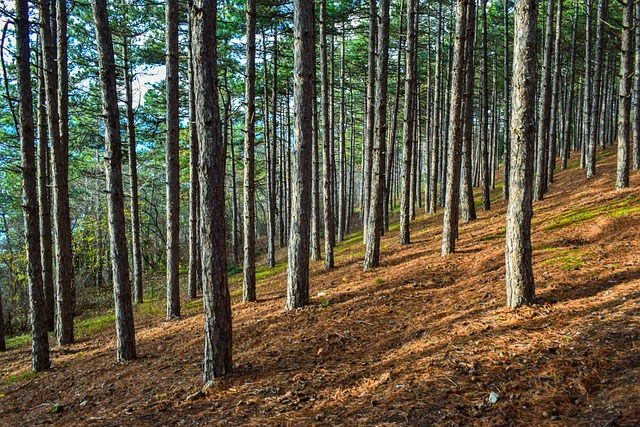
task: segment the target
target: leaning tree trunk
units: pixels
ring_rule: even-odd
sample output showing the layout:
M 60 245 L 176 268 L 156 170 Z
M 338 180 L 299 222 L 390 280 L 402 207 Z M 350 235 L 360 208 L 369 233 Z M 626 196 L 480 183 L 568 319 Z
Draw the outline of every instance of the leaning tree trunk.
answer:
M 512 148 L 509 201 L 507 210 L 506 227 L 505 267 L 506 271 L 507 306 L 513 308 L 533 302 L 535 295 L 534 280 L 532 268 L 532 251 L 530 235 L 531 220 L 533 212 L 532 201 L 533 159 L 535 140 L 535 127 L 532 119 L 535 114 L 536 68 L 536 42 L 537 0 L 525 0 L 516 2 L 514 36 L 514 52 L 512 82 L 512 94 L 513 108 L 511 122 Z
M 371 185 L 371 191 L 365 238 L 364 270 L 370 269 L 379 266 L 380 242 L 383 225 L 383 208 L 384 172 L 386 153 L 387 115 L 387 98 L 389 46 L 389 0 L 381 0 L 378 15 L 379 24 L 377 39 L 376 83 L 375 100 L 375 138 L 373 146 Z
M 71 232 L 69 210 L 68 179 L 68 138 L 63 139 L 60 126 L 59 80 L 50 15 L 50 4 L 48 0 L 42 0 L 39 4 L 41 37 L 44 54 L 43 64 L 46 71 L 45 78 L 49 135 L 51 143 L 53 188 L 54 234 L 54 246 L 56 265 L 55 273 L 56 301 L 56 329 L 57 341 L 60 346 L 74 342 L 73 317 L 73 266 L 71 252 Z
M 311 182 L 313 130 L 312 126 L 315 60 L 314 53 L 314 3 L 303 0 L 294 0 L 294 88 L 294 165 L 291 182 L 292 190 L 292 211 L 288 250 L 288 278 L 286 308 L 290 310 L 309 304 L 309 256 L 311 200 Z
M 410 174 L 412 161 L 413 147 L 416 142 L 414 139 L 415 134 L 414 129 L 415 125 L 416 103 L 415 88 L 417 65 L 416 57 L 417 41 L 417 35 L 415 27 L 416 4 L 416 0 L 408 0 L 407 9 L 407 45 L 405 79 L 405 96 L 403 130 L 403 158 L 402 181 L 402 189 L 400 213 L 400 244 L 410 244 L 410 194 L 411 178 Z
M 465 54 L 465 46 L 467 34 L 467 6 L 468 0 L 458 0 L 456 7 L 455 45 L 452 63 L 450 106 L 450 122 L 448 140 L 446 191 L 442 238 L 442 256 L 455 252 L 455 242 L 458 232 L 458 219 L 460 187 L 460 168 L 462 141 L 462 99 L 464 90 Z
M 232 339 L 231 306 L 227 278 L 225 208 L 225 148 L 222 140 L 218 101 L 216 31 L 216 20 L 217 12 L 215 0 L 195 0 L 190 13 L 193 18 L 193 43 L 197 122 L 200 149 L 199 168 L 201 215 L 200 225 L 202 274 L 204 305 L 204 329 L 205 341 L 203 375 L 204 380 L 208 382 L 232 372 Z
M 254 185 L 255 165 L 255 86 L 256 70 L 255 66 L 256 48 L 255 34 L 256 30 L 256 0 L 246 0 L 246 35 L 247 45 L 246 49 L 245 114 L 244 157 L 244 180 L 243 189 L 244 193 L 243 226 L 243 252 L 244 256 L 243 263 L 243 302 L 256 301 L 255 243 L 255 189 Z
M 323 161 L 323 190 L 324 212 L 325 256 L 325 269 L 333 268 L 334 264 L 333 248 L 335 245 L 333 207 L 332 203 L 331 184 L 332 180 L 331 167 L 332 162 L 331 153 L 331 146 L 329 106 L 329 91 L 327 55 L 327 40 L 326 27 L 327 23 L 326 0 L 322 0 L 320 6 L 320 33 L 321 45 L 320 50 L 321 72 L 322 121 Z
M 103 113 L 105 120 L 105 138 L 106 184 L 108 195 L 108 218 L 110 233 L 110 251 L 112 266 L 117 342 L 117 360 L 121 361 L 134 359 L 136 355 L 135 344 L 135 334 L 129 275 L 128 249 L 126 239 L 122 174 L 122 155 L 120 133 L 120 123 L 116 82 L 116 69 L 111 32 L 108 19 L 106 0 L 92 0 L 96 36 L 98 48 L 99 68 Z
M 166 123 L 167 130 L 166 139 L 166 172 L 167 192 L 166 201 L 167 223 L 167 270 L 166 274 L 167 280 L 167 292 L 166 315 L 168 319 L 180 317 L 179 257 L 180 186 L 179 143 L 179 89 L 178 62 L 179 58 L 178 39 L 178 28 L 179 24 L 178 9 L 178 0 L 166 0 L 166 14 L 165 18 L 166 26 L 166 108 L 167 112 Z
M 21 153 L 22 188 L 22 202 L 24 215 L 27 275 L 29 294 L 29 309 L 32 337 L 32 371 L 37 372 L 48 369 L 50 365 L 46 315 L 42 276 L 42 269 L 40 247 L 39 213 L 34 138 L 33 104 L 32 97 L 30 67 L 28 10 L 28 0 L 17 0 L 15 16 L 17 53 L 16 57 L 19 98 L 19 109 Z M 4 348 L 4 329 L 2 335 L 2 345 Z
M 623 11 L 621 55 L 621 61 L 619 83 L 618 122 L 618 152 L 616 189 L 628 188 L 629 184 L 629 154 L 631 125 L 630 120 L 632 86 L 633 64 L 633 9 L 634 5 L 631 0 L 626 0 L 623 6 Z

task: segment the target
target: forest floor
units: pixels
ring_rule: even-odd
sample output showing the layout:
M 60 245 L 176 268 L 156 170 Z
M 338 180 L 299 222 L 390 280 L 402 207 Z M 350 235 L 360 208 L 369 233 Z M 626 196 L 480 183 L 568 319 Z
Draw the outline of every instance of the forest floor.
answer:
M 137 360 L 116 364 L 112 316 L 70 346 L 53 348 L 51 372 L 30 375 L 30 345 L 23 342 L 0 356 L 0 425 L 31 425 L 44 424 L 90 426 L 220 425 L 275 426 L 341 425 L 358 426 L 454 426 L 471 425 L 640 426 L 640 174 L 632 172 L 631 189 L 615 191 L 615 151 L 599 152 L 597 177 L 588 181 L 577 167 L 558 173 L 544 201 L 535 203 L 532 238 L 537 304 L 512 311 L 505 307 L 504 231 L 506 203 L 500 199 L 500 188 L 494 189 L 491 211 L 478 211 L 478 220 L 461 226 L 456 255 L 440 257 L 442 214 L 420 215 L 412 225 L 412 245 L 400 246 L 396 223 L 381 241 L 381 268 L 362 272 L 362 232 L 349 235 L 336 249 L 336 268 L 325 273 L 322 262 L 312 262 L 311 305 L 291 313 L 283 310 L 286 281 L 284 262 L 272 270 L 259 269 L 258 303 L 240 303 L 241 274 L 230 276 L 233 295 L 234 373 L 206 388 L 202 382 L 203 317 L 199 300 L 183 303 L 184 317 L 175 321 L 162 320 L 164 311 L 159 302 L 137 307 Z

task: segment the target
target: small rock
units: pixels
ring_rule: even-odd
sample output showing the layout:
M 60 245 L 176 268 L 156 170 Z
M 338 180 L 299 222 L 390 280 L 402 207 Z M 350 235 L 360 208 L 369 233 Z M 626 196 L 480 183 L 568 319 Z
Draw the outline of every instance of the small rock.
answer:
M 489 403 L 494 404 L 498 401 L 500 396 L 496 393 L 492 391 L 489 396 L 488 401 L 489 399 Z
M 64 406 L 60 404 L 56 403 L 57 404 L 53 404 L 49 410 L 50 413 L 52 414 L 56 414 L 60 413 L 64 410 Z
M 542 415 L 546 418 L 550 416 L 549 415 L 547 411 L 543 411 Z

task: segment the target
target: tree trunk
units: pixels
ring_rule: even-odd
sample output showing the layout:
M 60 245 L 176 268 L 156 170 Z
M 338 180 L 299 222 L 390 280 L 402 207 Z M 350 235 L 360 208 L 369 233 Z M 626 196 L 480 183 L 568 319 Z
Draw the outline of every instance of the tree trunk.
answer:
M 45 78 L 49 135 L 51 143 L 52 164 L 54 225 L 54 245 L 56 264 L 55 276 L 56 296 L 56 331 L 58 346 L 74 342 L 73 325 L 73 268 L 71 252 L 71 234 L 69 210 L 68 179 L 68 138 L 63 139 L 60 127 L 60 109 L 58 87 L 59 79 L 54 48 L 53 34 L 51 29 L 50 8 L 48 0 L 42 0 L 39 4 L 41 33 L 44 56 L 43 64 L 46 71 Z
M 245 87 L 245 123 L 244 146 L 244 180 L 243 189 L 244 193 L 243 220 L 243 252 L 244 256 L 243 273 L 243 302 L 256 301 L 255 243 L 255 189 L 254 184 L 255 166 L 255 87 L 256 71 L 255 67 L 256 47 L 255 35 L 256 31 L 256 0 L 246 0 L 246 38 L 247 42 L 245 72 L 246 76 Z
M 481 162 L 482 206 L 484 211 L 490 210 L 490 187 L 491 179 L 490 175 L 489 144 L 489 96 L 488 73 L 488 51 L 487 28 L 487 0 L 482 0 L 482 44 L 483 48 L 482 57 L 482 97 L 481 120 Z M 492 109 L 492 113 L 495 114 L 495 109 Z
M 633 119 L 633 170 L 640 170 L 640 2 L 636 2 L 635 11 L 635 40 L 636 44 L 635 55 L 635 67 L 634 90 L 635 98 Z
M 264 94 L 264 116 L 263 120 L 264 126 L 265 151 L 267 195 L 267 265 L 271 268 L 275 268 L 275 235 L 276 231 L 275 216 L 275 171 L 272 164 L 272 156 L 275 163 L 275 155 L 271 154 L 273 146 L 275 149 L 276 140 L 269 141 L 270 136 L 269 121 L 269 101 L 268 78 L 267 56 L 266 45 L 266 36 L 263 28 L 262 34 L 263 60 Z
M 321 259 L 320 240 L 320 193 L 319 170 L 319 126 L 317 102 L 317 87 L 316 82 L 317 78 L 314 79 L 313 126 L 312 175 L 312 206 L 311 229 L 310 255 L 312 260 L 317 261 Z M 314 41 L 314 57 L 316 57 L 316 47 Z M 314 71 L 314 77 L 318 74 Z M 314 70 L 316 65 L 314 61 Z
M 380 6 L 378 16 L 379 25 L 377 39 L 377 48 L 375 102 L 375 138 L 373 147 L 371 183 L 371 192 L 369 204 L 369 212 L 365 234 L 365 244 L 364 269 L 367 270 L 379 266 L 380 242 L 383 225 L 383 192 L 385 183 L 384 174 L 386 151 L 387 121 L 386 122 L 387 108 L 388 64 L 389 54 L 389 0 L 380 0 Z
M 547 174 L 549 151 L 549 128 L 551 112 L 551 79 L 552 75 L 551 70 L 552 45 L 553 33 L 553 0 L 547 0 L 546 29 L 543 58 L 543 62 L 541 95 L 539 99 L 540 108 L 538 118 L 537 145 L 536 168 L 536 174 L 534 198 L 537 201 L 542 200 L 547 190 Z
M 333 208 L 332 204 L 331 183 L 332 179 L 331 168 L 332 161 L 331 156 L 331 147 L 329 107 L 328 57 L 327 52 L 327 40 L 326 27 L 327 23 L 326 0 L 322 0 L 320 6 L 320 33 L 321 45 L 320 49 L 321 73 L 322 118 L 323 160 L 323 190 L 324 212 L 325 256 L 325 269 L 333 268 L 334 264 L 333 247 L 335 246 Z
M 16 55 L 19 103 L 22 185 L 22 201 L 24 216 L 27 272 L 29 295 L 29 309 L 32 337 L 32 371 L 39 372 L 48 369 L 50 366 L 45 299 L 43 288 L 40 246 L 39 213 L 34 138 L 33 104 L 32 97 L 30 69 L 28 6 L 27 0 L 16 0 L 16 18 L 15 16 L 17 54 Z M 1 339 L 4 349 L 4 326 Z
M 346 195 L 346 139 L 345 80 L 345 23 L 343 20 L 342 27 L 342 37 L 340 63 L 340 126 L 338 162 L 339 169 L 338 174 L 338 226 L 337 241 L 343 241 L 346 227 L 346 206 L 347 202 Z
M 414 139 L 415 133 L 416 97 L 415 89 L 417 65 L 416 51 L 417 47 L 417 35 L 415 27 L 416 4 L 416 0 L 408 0 L 407 7 L 407 44 L 405 78 L 405 93 L 404 108 L 403 131 L 403 158 L 402 181 L 402 191 L 400 213 L 400 243 L 403 245 L 410 243 L 410 194 L 411 178 L 410 174 L 412 161 L 413 147 L 416 142 Z
M 131 206 L 131 232 L 132 254 L 133 272 L 132 270 L 133 286 L 133 297 L 135 302 L 139 304 L 143 302 L 142 267 L 142 262 L 140 236 L 140 224 L 138 200 L 138 187 L 137 164 L 136 144 L 135 123 L 133 105 L 133 79 L 129 59 L 129 43 L 126 36 L 123 41 L 123 56 L 125 79 L 127 126 L 127 130 L 129 146 L 128 154 L 129 159 Z
M 39 92 L 38 107 L 38 165 L 37 169 L 39 210 L 40 218 L 40 245 L 42 268 L 42 275 L 47 325 L 49 331 L 55 331 L 55 299 L 53 277 L 53 247 L 51 231 L 51 202 L 50 198 L 49 151 L 47 136 L 47 120 L 46 101 L 45 74 L 42 69 L 38 74 L 38 88 Z M 42 66 L 42 51 L 39 59 Z
M 313 131 L 312 126 L 315 60 L 314 53 L 314 3 L 302 0 L 294 0 L 294 146 L 294 165 L 291 182 L 292 187 L 292 214 L 289 238 L 288 269 L 288 280 L 286 306 L 289 310 L 307 305 L 309 301 L 309 218 L 311 211 L 311 180 Z
M 557 0 L 556 26 L 555 33 L 554 52 L 555 56 L 554 61 L 554 68 L 552 80 L 552 87 L 551 110 L 550 120 L 549 143 L 549 149 L 547 177 L 547 182 L 552 184 L 554 177 L 554 173 L 556 165 L 556 149 L 559 131 L 558 132 L 559 122 L 559 87 L 561 76 L 560 71 L 560 60 L 561 56 L 560 49 L 563 0 Z
M 180 317 L 179 257 L 179 229 L 180 189 L 179 176 L 180 172 L 179 157 L 179 116 L 178 43 L 178 28 L 179 24 L 178 9 L 178 0 L 166 0 L 165 6 L 166 14 L 165 18 L 166 26 L 166 125 L 167 129 L 166 140 L 166 177 L 167 187 L 166 205 L 167 227 L 167 301 L 166 314 L 168 319 Z
M 510 131 L 511 127 L 510 120 L 510 78 L 511 74 L 509 71 L 509 36 L 508 31 L 509 25 L 509 17 L 508 10 L 509 0 L 503 0 L 504 27 L 504 46 L 503 69 L 503 91 L 504 113 L 504 147 L 503 160 L 504 164 L 503 173 L 503 199 L 507 200 L 509 195 L 509 187 L 511 152 L 511 138 Z
M 201 267 L 199 225 L 200 199 L 200 192 L 198 175 L 199 144 L 197 131 L 195 82 L 194 69 L 193 34 L 193 18 L 189 12 L 189 23 L 188 27 L 189 35 L 189 61 L 188 65 L 189 77 L 189 135 L 190 151 L 189 162 L 190 166 L 189 211 L 189 277 L 188 292 L 189 298 L 196 298 L 198 289 L 202 289 L 201 274 L 202 272 Z
M 438 191 L 439 173 L 439 147 L 441 143 L 440 126 L 442 117 L 441 112 L 441 77 L 442 73 L 441 69 L 442 65 L 442 44 L 441 40 L 442 36 L 442 4 L 438 3 L 438 31 L 436 43 L 435 76 L 434 110 L 433 133 L 431 145 L 430 160 L 430 165 L 431 173 L 430 173 L 428 213 L 436 213 Z
M 588 179 L 596 175 L 596 152 L 598 140 L 601 112 L 602 63 L 603 59 L 604 37 L 604 22 L 606 11 L 608 4 L 608 0 L 599 0 L 596 24 L 596 40 L 594 64 L 594 72 L 591 103 L 592 101 L 591 112 L 591 119 L 588 137 L 588 143 L 586 151 L 586 173 Z
M 458 232 L 458 218 L 460 187 L 460 169 L 462 138 L 462 99 L 464 90 L 465 56 L 465 46 L 467 34 L 467 6 L 468 0 L 457 0 L 456 9 L 455 44 L 452 64 L 450 106 L 450 121 L 448 137 L 448 145 L 446 177 L 446 191 L 442 239 L 442 256 L 455 252 L 455 242 Z
M 377 17 L 377 0 L 370 0 L 369 19 L 368 60 L 367 71 L 368 75 L 367 82 L 367 87 L 366 130 L 363 149 L 364 153 L 363 180 L 363 198 L 362 202 L 363 220 L 363 237 L 366 243 L 366 236 L 367 232 L 372 183 L 372 176 L 373 150 L 375 134 L 375 108 L 374 104 L 375 100 L 376 76 L 376 50 L 378 26 Z
M 217 13 L 215 0 L 195 0 L 191 10 L 193 21 L 193 45 L 196 100 L 196 114 L 200 151 L 199 163 L 200 199 L 201 204 L 200 221 L 202 274 L 204 305 L 204 332 L 205 340 L 203 378 L 207 383 L 232 372 L 232 330 L 230 297 L 227 280 L 226 244 L 225 237 L 226 233 L 224 204 L 225 198 L 225 149 L 221 136 L 221 127 L 218 103 L 216 30 Z
M 592 0 L 586 0 L 586 18 L 585 41 L 585 71 L 583 83 L 583 114 L 580 145 L 581 152 L 580 165 L 581 169 L 585 167 L 586 147 L 587 143 L 585 142 L 588 138 L 591 120 L 591 98 L 592 94 L 591 59 L 591 32 L 592 10 Z
M 579 9 L 576 5 L 574 18 L 571 51 L 571 62 L 568 83 L 568 97 L 566 110 L 566 117 L 562 148 L 561 169 L 566 170 L 571 148 L 571 136 L 575 127 L 573 124 L 574 104 L 573 106 L 574 94 L 575 70 L 577 25 Z
M 507 306 L 513 308 L 533 302 L 535 296 L 534 281 L 532 269 L 532 250 L 530 238 L 531 217 L 533 213 L 532 202 L 533 156 L 535 140 L 535 126 L 533 122 L 535 115 L 536 69 L 536 42 L 537 0 L 528 0 L 516 2 L 515 14 L 512 101 L 513 99 L 513 115 L 511 119 L 512 149 L 509 199 L 506 222 L 506 236 L 505 259 L 507 297 L 506 302 Z
M 108 19 L 106 0 L 92 0 L 92 4 L 98 49 L 100 84 L 102 95 L 102 104 L 105 121 L 105 139 L 106 183 L 108 195 L 108 218 L 110 233 L 110 251 L 112 266 L 117 342 L 117 361 L 130 360 L 136 358 L 135 341 L 135 334 L 129 275 L 129 266 L 127 250 L 122 174 L 122 157 L 120 133 L 120 124 L 116 83 L 116 70 L 111 32 Z
M 476 8 L 475 1 L 468 1 L 467 10 L 467 34 L 465 51 L 465 89 L 463 95 L 462 112 L 463 128 L 462 153 L 460 173 L 460 195 L 461 215 L 463 223 L 476 219 L 476 215 L 472 184 L 472 169 L 471 165 L 473 136 L 473 101 L 475 66 L 474 58 L 476 23 Z M 457 238 L 457 232 L 455 238 Z
M 629 168 L 630 164 L 629 159 L 630 137 L 631 125 L 630 121 L 633 67 L 633 15 L 634 1 L 627 0 L 623 5 L 621 57 L 619 84 L 618 123 L 618 148 L 617 171 L 616 189 L 620 189 L 629 187 Z

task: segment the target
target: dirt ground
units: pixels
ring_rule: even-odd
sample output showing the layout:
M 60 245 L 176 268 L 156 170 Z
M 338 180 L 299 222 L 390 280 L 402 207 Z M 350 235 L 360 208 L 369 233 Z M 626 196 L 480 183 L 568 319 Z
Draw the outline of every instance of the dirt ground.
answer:
M 322 262 L 312 262 L 311 306 L 290 313 L 283 309 L 286 278 L 283 269 L 260 280 L 256 304 L 233 303 L 234 374 L 204 389 L 202 380 L 203 322 L 200 303 L 185 302 L 183 319 L 164 322 L 161 310 L 157 316 L 143 315 L 137 319 L 138 360 L 123 364 L 115 363 L 113 326 L 69 346 L 52 348 L 52 371 L 29 377 L 30 348 L 26 345 L 0 355 L 0 425 L 154 426 L 167 425 L 327 426 L 332 425 L 363 426 L 636 426 L 640 425 L 640 174 L 632 172 L 631 189 L 615 191 L 615 151 L 600 152 L 596 179 L 587 180 L 578 168 L 559 172 L 544 201 L 535 203 L 532 238 L 537 300 L 534 306 L 513 310 L 505 308 L 504 255 L 505 204 L 496 188 L 491 211 L 478 211 L 478 220 L 461 226 L 456 255 L 440 257 L 442 214 L 420 215 L 412 225 L 412 244 L 401 247 L 396 227 L 382 238 L 381 268 L 363 273 L 361 233 L 351 235 L 336 248 L 336 268 L 325 273 Z M 232 276 L 232 290 L 238 290 L 240 275 Z

